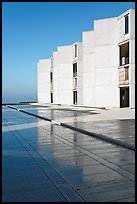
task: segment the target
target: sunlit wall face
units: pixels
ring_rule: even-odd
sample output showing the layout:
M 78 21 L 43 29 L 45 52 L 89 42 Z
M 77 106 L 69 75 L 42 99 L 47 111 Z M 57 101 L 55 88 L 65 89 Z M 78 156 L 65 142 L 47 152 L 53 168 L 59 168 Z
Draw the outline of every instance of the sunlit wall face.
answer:
M 129 89 L 128 95 L 129 101 L 124 107 L 134 108 L 135 97 L 134 90 L 135 80 L 134 82 L 135 68 L 134 34 L 131 34 L 131 30 L 135 33 L 134 28 L 135 11 L 131 9 L 118 16 L 111 18 L 95 20 L 94 23 L 94 30 L 87 31 L 82 33 L 82 42 L 77 42 L 71 45 L 57 47 L 57 51 L 53 53 L 52 64 L 52 83 L 46 84 L 47 79 L 41 69 L 43 65 L 39 65 L 39 77 L 40 75 L 44 78 L 39 78 L 38 83 L 38 93 L 39 101 L 61 104 L 76 105 L 83 105 L 97 107 L 121 107 L 121 88 L 123 84 L 121 85 L 119 81 L 119 75 L 124 65 L 129 65 L 129 80 L 127 86 Z M 50 79 L 51 67 L 49 71 L 49 67 L 45 65 L 45 69 L 47 72 L 48 79 Z M 128 14 L 128 22 L 125 23 L 125 19 Z M 125 27 L 128 26 L 128 32 L 125 33 Z M 52 91 L 47 89 L 48 86 L 52 87 Z M 126 63 L 127 64 L 123 63 L 124 58 Z

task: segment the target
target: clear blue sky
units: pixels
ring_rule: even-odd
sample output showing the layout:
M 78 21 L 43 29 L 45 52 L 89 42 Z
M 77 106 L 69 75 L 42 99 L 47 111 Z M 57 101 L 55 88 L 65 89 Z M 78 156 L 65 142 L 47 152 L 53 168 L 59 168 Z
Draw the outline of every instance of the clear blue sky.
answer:
M 57 46 L 73 44 L 74 42 L 78 42 L 82 40 L 82 31 L 93 30 L 94 20 L 118 16 L 122 13 L 131 8 L 135 8 L 135 2 L 3 2 L 2 5 L 2 101 L 5 102 L 30 101 L 37 101 L 37 63 L 39 59 L 48 58 L 52 56 L 52 52 L 56 50 Z

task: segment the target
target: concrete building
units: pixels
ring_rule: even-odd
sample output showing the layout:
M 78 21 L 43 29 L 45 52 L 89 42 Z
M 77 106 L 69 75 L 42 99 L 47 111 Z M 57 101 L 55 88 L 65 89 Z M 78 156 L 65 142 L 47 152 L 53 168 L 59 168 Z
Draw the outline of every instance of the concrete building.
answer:
M 38 102 L 46 103 L 65 104 L 73 105 L 71 104 L 99 107 L 126 107 L 135 108 L 135 10 L 131 9 L 117 17 L 105 19 L 97 20 L 94 21 L 94 30 L 88 31 L 82 33 L 82 42 L 77 42 L 72 45 L 62 46 L 57 47 L 57 51 L 53 52 L 53 56 L 49 59 L 38 60 Z

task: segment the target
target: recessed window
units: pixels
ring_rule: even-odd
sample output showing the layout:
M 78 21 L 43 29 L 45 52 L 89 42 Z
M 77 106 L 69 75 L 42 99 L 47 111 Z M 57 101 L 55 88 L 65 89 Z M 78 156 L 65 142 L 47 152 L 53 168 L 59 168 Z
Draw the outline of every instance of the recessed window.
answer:
M 121 45 L 120 46 L 120 66 L 124 65 L 129 64 L 129 42 L 125 43 Z
M 77 104 L 77 91 L 73 91 L 73 104 Z
M 77 78 L 75 78 L 75 87 L 77 87 Z
M 73 77 L 76 77 L 77 75 L 77 63 L 74 63 L 73 66 Z
M 125 67 L 125 75 L 124 80 L 129 80 L 129 67 Z
M 53 103 L 53 93 L 51 93 L 51 103 Z
M 50 73 L 50 82 L 54 81 L 53 80 L 53 75 L 51 71 Z
M 75 57 L 77 57 L 77 43 L 75 46 Z
M 77 88 L 77 78 L 74 78 L 73 81 L 73 87 L 74 89 Z
M 125 17 L 125 33 L 126 35 L 129 31 L 129 16 L 127 14 Z

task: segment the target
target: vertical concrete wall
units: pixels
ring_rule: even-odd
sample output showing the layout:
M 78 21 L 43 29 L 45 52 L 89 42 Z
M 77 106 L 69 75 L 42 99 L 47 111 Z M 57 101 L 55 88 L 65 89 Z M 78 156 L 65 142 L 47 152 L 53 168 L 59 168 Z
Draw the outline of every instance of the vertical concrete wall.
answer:
M 53 101 L 54 103 L 65 104 L 71 104 L 73 103 L 72 96 L 73 96 L 72 89 L 72 46 L 70 45 L 68 46 L 61 46 L 57 48 L 57 50 L 56 54 L 53 54 L 54 68 L 53 80 L 54 82 L 54 97 Z
M 130 27 L 129 30 L 129 34 L 128 32 L 125 36 L 125 20 L 124 16 L 128 13 L 130 12 L 126 12 L 124 13 L 117 18 L 118 20 L 118 25 L 119 31 L 118 29 L 119 38 L 119 42 L 123 42 L 129 39 L 130 38 L 130 34 L 131 32 L 130 31 Z
M 94 31 L 86 31 L 88 32 L 83 32 L 82 35 L 83 54 L 82 58 L 83 66 L 82 74 L 83 76 L 83 104 L 85 105 L 94 106 L 96 105 L 95 92 L 95 76 L 94 59 Z
M 131 108 L 135 108 L 135 12 L 134 10 L 130 10 L 129 15 L 130 13 L 129 17 L 130 15 L 130 39 L 129 46 L 130 48 L 129 47 L 130 51 L 129 53 L 130 59 L 130 106 Z
M 58 102 L 59 104 L 59 92 L 58 77 L 59 73 L 57 72 L 59 72 L 58 67 L 58 57 L 57 52 L 53 52 L 53 89 L 54 87 L 53 92 L 53 103 L 57 104 Z
M 83 70 L 82 59 L 82 54 L 83 56 L 82 47 L 82 43 L 78 42 L 76 43 L 77 45 L 77 58 L 75 59 L 73 58 L 76 63 L 77 61 L 77 103 L 78 105 L 82 105 L 83 103 L 83 75 L 82 68 Z
M 135 10 L 129 9 L 129 10 L 120 15 L 117 19 L 118 19 L 118 24 L 119 28 L 118 32 L 119 36 L 119 43 L 123 44 L 124 43 L 129 42 L 129 86 L 129 107 L 131 108 L 135 108 Z M 129 31 L 126 35 L 125 32 L 125 15 L 127 15 L 128 13 L 129 19 Z
M 129 81 L 130 107 L 133 108 L 135 107 L 135 11 L 130 9 L 118 17 L 98 20 L 94 21 L 94 31 L 87 31 L 82 33 L 82 42 L 77 42 L 72 45 L 65 46 L 61 46 L 57 47 L 57 51 L 53 53 L 53 103 L 62 104 L 73 104 L 73 63 L 77 63 L 77 80 L 78 105 L 85 105 L 101 107 L 120 107 L 119 69 L 120 61 L 120 51 L 119 47 L 121 43 L 129 42 Z M 48 59 L 46 60 L 40 60 L 38 64 L 38 102 L 51 102 L 50 93 L 50 71 L 51 63 Z M 125 15 L 129 13 L 129 33 L 125 34 Z M 77 57 L 75 57 L 75 45 L 77 45 Z
M 118 48 L 118 29 L 117 18 L 109 18 L 111 19 L 106 19 L 94 21 L 94 29 L 95 27 L 94 34 L 94 59 L 95 79 L 95 90 L 96 106 L 111 107 L 118 107 L 119 105 L 119 101 L 118 80 L 118 65 L 119 61 Z
M 37 69 L 38 85 L 38 102 L 42 102 L 43 103 L 45 102 L 50 103 L 50 77 L 49 72 L 50 74 L 51 60 L 49 59 L 42 59 L 44 60 L 39 60 L 39 62 L 37 64 Z

